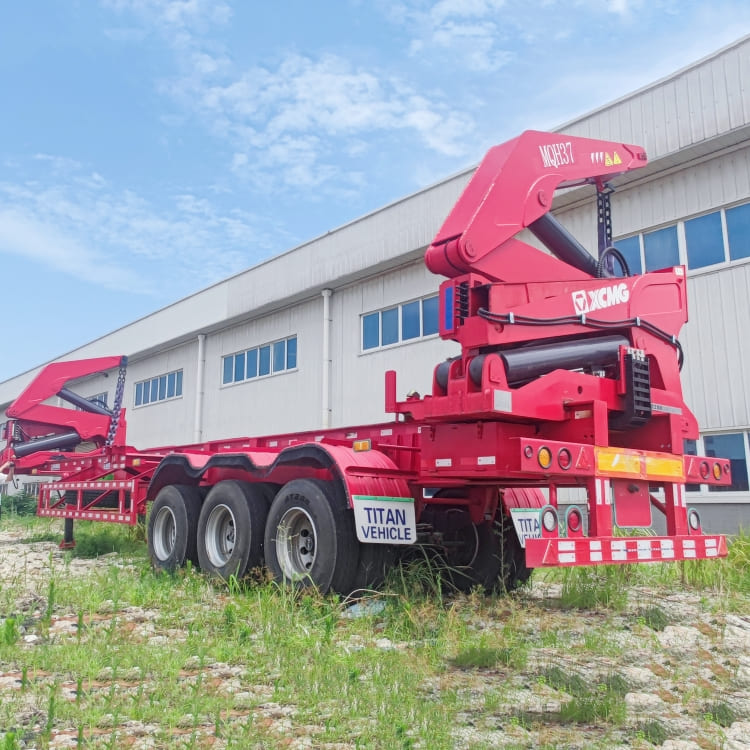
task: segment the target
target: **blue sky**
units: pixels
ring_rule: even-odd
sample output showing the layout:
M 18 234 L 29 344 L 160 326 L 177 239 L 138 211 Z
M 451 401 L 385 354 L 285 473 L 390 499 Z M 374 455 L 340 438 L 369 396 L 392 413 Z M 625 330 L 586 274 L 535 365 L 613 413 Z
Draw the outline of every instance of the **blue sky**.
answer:
M 235 0 L 30 0 L 5 4 L 0 32 L 0 253 L 4 321 L 0 381 L 42 363 L 200 289 L 477 162 L 487 148 L 528 128 L 549 129 L 662 77 L 750 32 L 750 4 L 745 0 L 719 0 L 709 3 L 651 0 L 395 0 L 280 1 L 275 3 Z

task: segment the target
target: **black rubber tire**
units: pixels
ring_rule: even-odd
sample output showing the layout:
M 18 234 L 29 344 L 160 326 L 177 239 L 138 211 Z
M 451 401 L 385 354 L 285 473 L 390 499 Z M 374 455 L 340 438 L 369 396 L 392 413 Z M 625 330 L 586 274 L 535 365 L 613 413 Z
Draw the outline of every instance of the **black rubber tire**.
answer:
M 382 584 L 389 570 L 394 564 L 397 558 L 395 550 L 389 545 L 359 543 L 360 552 L 356 572 L 351 585 L 351 593 L 356 596 L 376 588 Z
M 527 582 L 531 576 L 532 570 L 525 565 L 525 551 L 520 544 L 511 519 L 502 514 L 502 509 L 498 509 L 497 538 L 501 541 L 502 568 L 497 589 L 512 592 Z
M 469 523 L 456 531 L 455 538 L 462 537 L 466 545 L 457 556 L 444 556 L 447 578 L 458 591 L 467 592 L 478 586 L 488 593 L 496 588 L 503 564 L 501 545 L 499 541 L 496 528 L 489 521 L 479 524 Z
M 225 480 L 212 487 L 205 498 L 197 526 L 197 551 L 201 570 L 212 576 L 227 582 L 232 575 L 241 580 L 250 569 L 263 564 L 263 546 L 265 527 L 269 506 L 269 493 L 267 485 L 231 480 Z
M 360 556 L 360 546 L 356 536 L 353 513 L 348 505 L 344 494 L 334 482 L 326 482 L 314 479 L 295 479 L 283 486 L 272 502 L 266 525 L 265 538 L 266 565 L 276 581 L 301 587 L 315 587 L 323 593 L 335 592 L 346 596 L 351 592 Z
M 202 498 L 198 488 L 186 485 L 168 485 L 160 490 L 150 509 L 147 533 L 148 551 L 154 569 L 171 572 L 181 567 L 188 561 L 198 566 L 198 558 L 196 544 L 196 533 Z

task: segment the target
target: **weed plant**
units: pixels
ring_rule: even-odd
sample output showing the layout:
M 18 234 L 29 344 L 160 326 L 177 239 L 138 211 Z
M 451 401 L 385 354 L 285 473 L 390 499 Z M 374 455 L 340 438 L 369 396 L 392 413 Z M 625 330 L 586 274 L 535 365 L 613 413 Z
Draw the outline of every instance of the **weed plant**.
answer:
M 511 597 L 459 596 L 447 589 L 432 559 L 417 557 L 391 572 L 378 597 L 386 606 L 357 617 L 341 617 L 352 602 L 270 582 L 260 574 L 219 586 L 189 566 L 171 575 L 153 573 L 138 533 L 126 528 L 77 524 L 78 549 L 48 563 L 29 596 L 22 576 L 0 589 L 0 672 L 15 684 L 11 689 L 0 686 L 0 750 L 55 746 L 56 732 L 65 727 L 77 733 L 78 747 L 121 747 L 125 725 L 148 727 L 155 747 L 209 747 L 215 737 L 229 748 L 278 747 L 296 736 L 314 746 L 337 744 L 362 748 L 456 747 L 456 728 L 506 725 L 512 720 L 537 732 L 523 746 L 545 746 L 539 722 L 569 734 L 547 746 L 568 746 L 582 727 L 604 727 L 598 747 L 608 747 L 610 731 L 651 742 L 661 737 L 657 724 L 626 729 L 625 680 L 613 670 L 593 676 L 559 665 L 599 660 L 603 666 L 622 656 L 622 647 L 604 637 L 620 617 L 598 615 L 581 642 L 581 613 L 563 611 L 571 607 L 623 607 L 633 586 L 649 581 L 682 587 L 680 566 L 616 567 L 557 573 L 569 576 L 570 598 L 553 610 L 527 590 Z M 537 688 L 540 682 L 561 693 L 560 712 L 531 715 L 518 710 L 517 691 Z M 731 716 L 703 694 L 686 702 L 696 720 L 706 719 L 718 731 Z M 731 586 L 747 575 L 737 563 L 746 536 L 725 563 L 724 586 Z M 76 554 L 106 555 L 115 550 L 119 556 L 97 561 L 85 576 L 71 574 Z M 19 518 L 13 521 L 31 538 L 45 538 L 51 524 Z M 639 610 L 644 623 L 658 630 L 658 606 Z M 34 646 L 23 642 L 26 633 L 38 637 Z M 494 746 L 480 739 L 472 747 Z

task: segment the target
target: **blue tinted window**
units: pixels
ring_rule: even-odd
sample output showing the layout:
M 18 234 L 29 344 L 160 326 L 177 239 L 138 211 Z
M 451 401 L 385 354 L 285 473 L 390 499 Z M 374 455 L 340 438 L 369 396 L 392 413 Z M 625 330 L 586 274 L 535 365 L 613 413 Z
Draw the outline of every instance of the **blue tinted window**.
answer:
M 634 274 L 638 274 L 642 273 L 642 268 L 640 252 L 640 243 L 639 236 L 636 236 L 624 239 L 616 240 L 615 246 L 623 255 L 628 265 L 630 272 Z
M 259 353 L 259 375 L 268 375 L 270 372 L 270 361 L 271 349 L 269 344 L 260 348 Z
M 421 332 L 420 329 L 420 303 L 418 301 L 402 305 L 401 336 L 402 340 L 406 340 L 419 337 Z
M 726 210 L 726 215 L 729 250 L 731 260 L 750 257 L 750 203 L 749 203 Z
M 182 395 L 182 370 L 165 374 L 139 382 L 135 384 L 135 406 L 145 405 L 151 403 L 162 401 L 169 398 Z M 223 367 L 225 374 L 227 369 L 226 360 Z M 233 357 L 229 357 L 230 363 L 233 363 Z
M 363 350 L 374 348 L 380 346 L 380 312 L 367 315 L 362 318 L 363 334 Z
M 241 381 L 245 379 L 245 353 L 243 352 L 235 355 L 234 358 L 234 381 L 237 382 Z
M 398 321 L 398 308 L 392 308 L 381 313 L 382 338 L 381 342 L 383 346 L 398 342 L 399 338 Z
M 438 309 L 439 311 L 438 296 L 433 296 L 422 301 L 422 334 L 425 336 L 438 333 Z
M 233 378 L 234 356 L 227 356 L 223 358 L 223 370 L 222 383 L 227 384 L 233 382 Z
M 685 221 L 685 230 L 688 268 L 697 268 L 725 261 L 723 237 L 720 212 L 715 212 L 710 214 Z
M 644 234 L 644 250 L 646 270 L 652 271 L 679 265 L 679 255 L 676 225 Z
M 257 376 L 258 372 L 258 349 L 251 349 L 246 352 L 246 378 L 253 378 Z
M 287 340 L 287 369 L 295 369 L 297 366 L 297 340 L 296 336 Z
M 728 434 L 714 435 L 704 437 L 705 456 L 729 458 L 731 467 L 732 485 L 725 487 L 719 487 L 709 486 L 709 490 L 713 492 L 724 491 L 748 491 L 748 477 L 744 433 L 732 433 Z
M 277 372 L 285 370 L 286 351 L 285 353 L 286 345 L 286 341 L 280 341 L 273 344 L 273 371 Z

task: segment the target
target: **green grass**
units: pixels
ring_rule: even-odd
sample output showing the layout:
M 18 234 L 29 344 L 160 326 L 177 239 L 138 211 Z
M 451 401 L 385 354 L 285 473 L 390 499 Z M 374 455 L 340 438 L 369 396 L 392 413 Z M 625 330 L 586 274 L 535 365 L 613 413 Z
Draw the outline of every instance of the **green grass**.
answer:
M 351 602 L 270 583 L 261 576 L 218 586 L 190 567 L 168 576 L 151 571 L 140 532 L 123 527 L 76 524 L 77 549 L 68 553 L 51 552 L 43 573 L 0 585 L 0 675 L 16 676 L 13 687 L 0 687 L 0 750 L 32 746 L 45 750 L 63 728 L 71 730 L 82 748 L 121 747 L 123 728 L 139 722 L 157 746 L 206 748 L 218 737 L 230 748 L 277 747 L 290 738 L 308 736 L 313 746 L 336 745 L 355 748 L 412 748 L 495 747 L 497 727 L 526 727 L 526 740 L 508 738 L 507 747 L 564 747 L 576 742 L 582 727 L 591 733 L 586 746 L 602 748 L 635 740 L 656 743 L 661 725 L 628 721 L 624 695 L 629 687 L 613 663 L 632 664 L 616 637 L 618 629 L 640 622 L 656 631 L 668 615 L 664 607 L 642 601 L 637 588 L 650 580 L 657 591 L 684 590 L 679 565 L 669 573 L 637 567 L 568 573 L 570 591 L 581 588 L 589 599 L 548 600 L 525 589 L 510 597 L 458 596 L 446 590 L 428 558 L 393 570 L 380 596 L 384 609 L 352 619 L 342 616 Z M 729 715 L 704 695 L 686 692 L 694 677 L 687 662 L 672 688 L 704 732 L 720 731 Z M 58 527 L 45 520 L 6 517 L 27 540 L 46 545 Z M 750 614 L 750 598 L 730 588 L 745 575 L 731 557 L 724 575 L 722 597 L 731 595 L 737 608 Z M 529 699 L 557 694 L 559 710 L 533 713 L 519 705 L 519 695 Z M 88 572 L 80 573 L 81 560 L 113 552 L 118 555 L 91 562 Z M 477 735 L 462 745 L 455 732 L 462 729 Z

